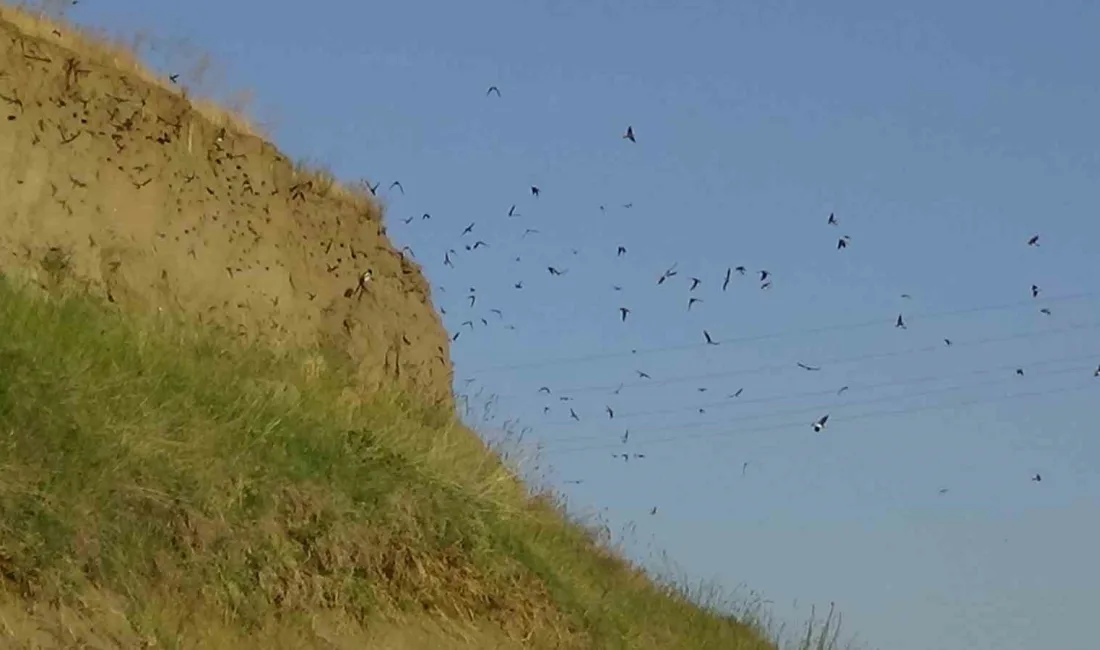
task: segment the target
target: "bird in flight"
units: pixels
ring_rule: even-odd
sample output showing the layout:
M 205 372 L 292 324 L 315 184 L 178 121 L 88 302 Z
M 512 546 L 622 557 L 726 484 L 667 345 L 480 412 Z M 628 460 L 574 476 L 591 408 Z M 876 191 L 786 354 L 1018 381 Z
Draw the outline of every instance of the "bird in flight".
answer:
M 839 395 L 849 390 L 849 386 L 843 386 L 838 390 L 837 395 Z
M 702 330 L 707 344 L 710 345 L 718 345 L 719 343 L 713 340 L 710 334 L 706 330 Z
M 820 432 L 824 429 L 829 418 L 828 413 L 818 420 L 813 424 L 813 428 L 814 432 Z
M 619 309 L 621 316 L 621 322 L 625 322 L 628 314 L 632 312 L 629 308 L 621 307 Z
M 640 378 L 648 379 L 652 379 L 650 375 L 642 371 L 638 370 L 634 371 L 637 373 Z
M 614 413 L 613 409 L 609 406 L 605 406 L 605 409 L 609 416 L 609 420 L 614 418 Z
M 1032 478 L 1031 480 L 1035 482 L 1039 482 L 1043 479 L 1041 479 L 1041 475 L 1037 472 Z
M 726 291 L 731 279 L 732 271 L 731 267 L 727 269 L 722 287 L 722 291 Z
M 1050 314 L 1051 316 L 1051 310 L 1048 308 L 1043 308 L 1039 310 L 1039 312 L 1049 316 Z
M 623 139 L 627 139 L 632 142 L 636 142 L 632 126 L 628 126 L 628 127 L 625 133 L 622 137 Z
M 1031 286 L 1031 294 L 1033 298 L 1037 298 L 1040 292 L 1040 288 L 1037 285 L 1033 284 Z
M 1017 368 L 1015 372 L 1017 376 L 1024 376 L 1024 370 L 1021 368 Z
M 538 392 L 543 393 L 550 394 L 552 390 L 548 387 L 544 386 L 540 388 Z
M 693 291 L 701 284 L 701 280 L 698 278 L 692 277 L 691 280 L 691 286 L 689 290 L 689 291 Z
M 810 371 L 819 371 L 821 368 L 818 366 L 810 366 L 798 361 L 797 366 L 805 370 Z
M 950 346 L 952 345 L 952 341 L 948 338 L 943 338 L 945 345 Z
M 1100 377 L 1100 366 L 1099 364 L 1097 368 L 1094 372 L 1094 377 Z
M 621 256 L 625 254 L 626 254 L 627 250 L 625 247 L 620 245 L 617 249 L 617 256 Z
M 497 86 L 494 85 L 489 87 L 486 93 L 486 97 L 495 92 L 498 97 L 500 97 L 500 92 Z
M 835 225 L 834 226 L 838 225 L 838 222 L 835 217 L 834 213 L 830 213 L 827 224 L 831 225 Z
M 570 410 L 570 414 L 571 418 L 577 421 L 580 421 L 579 417 L 571 407 Z
M 735 398 L 738 397 L 742 394 L 744 389 L 743 388 L 739 388 L 736 392 L 731 395 L 727 396 Z
M 674 264 L 661 275 L 656 283 L 659 285 L 663 284 L 666 280 L 674 276 L 678 273 L 675 269 L 678 264 Z
M 902 314 L 899 313 L 895 325 L 896 328 L 907 329 L 907 326 L 904 321 Z
M 738 266 L 733 269 L 736 271 L 741 275 L 745 275 L 746 271 L 746 267 L 742 266 Z
M 539 187 L 532 185 L 534 186 L 531 186 L 530 190 L 533 196 L 538 197 L 540 193 L 540 191 Z
M 522 216 L 515 212 L 516 208 L 516 204 L 512 204 L 508 212 L 508 216 L 511 217 L 515 217 Z
M 770 273 L 766 270 L 761 270 L 760 273 L 760 281 L 763 282 L 766 280 Z
M 470 224 L 463 230 L 462 235 L 463 235 L 471 233 L 474 227 L 476 222 L 473 222 Z
M 390 184 L 389 189 L 394 189 L 392 188 L 396 187 L 401 190 L 401 192 L 404 196 L 405 192 L 403 186 L 400 182 L 400 181 L 395 180 Z
M 548 266 L 548 270 L 551 275 L 561 276 L 568 271 L 562 271 L 552 266 Z
M 688 304 L 687 308 L 689 312 L 694 303 L 703 301 L 702 299 L 691 297 L 693 298 L 689 298 Z
M 1026 243 L 1030 246 L 1038 246 L 1039 236 L 1040 235 L 1033 235 Z
M 838 239 L 837 248 L 839 250 L 846 248 L 851 237 L 845 235 Z

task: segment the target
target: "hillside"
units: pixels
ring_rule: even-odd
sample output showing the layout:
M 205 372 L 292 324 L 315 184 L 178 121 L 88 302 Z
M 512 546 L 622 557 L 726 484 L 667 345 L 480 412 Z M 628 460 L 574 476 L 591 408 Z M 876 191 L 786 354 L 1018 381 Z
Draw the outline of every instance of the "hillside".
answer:
M 566 519 L 549 496 L 533 496 L 454 416 L 448 341 L 419 268 L 389 245 L 380 208 L 366 192 L 344 189 L 324 174 L 297 168 L 271 145 L 210 107 L 199 108 L 111 47 L 79 36 L 71 26 L 47 24 L 8 7 L 0 12 L 0 224 L 0 639 L 4 648 L 685 648 L 762 649 L 774 647 L 754 627 L 693 604 L 677 589 L 661 585 L 601 545 L 596 534 Z M 374 278 L 361 289 L 358 276 L 368 269 Z

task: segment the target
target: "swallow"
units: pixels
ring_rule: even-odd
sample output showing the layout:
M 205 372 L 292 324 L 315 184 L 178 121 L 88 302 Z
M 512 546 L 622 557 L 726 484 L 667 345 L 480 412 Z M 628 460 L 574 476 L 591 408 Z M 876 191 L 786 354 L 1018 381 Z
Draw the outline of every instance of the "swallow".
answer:
M 454 269 L 454 266 L 452 260 L 451 260 L 449 252 L 445 252 L 444 265 L 449 266 Z
M 828 413 L 814 423 L 812 429 L 813 427 L 814 432 L 820 432 L 824 429 L 829 418 Z
M 431 215 L 428 213 L 423 213 L 421 218 L 423 219 L 421 220 L 426 220 L 431 219 Z
M 697 302 L 702 302 L 703 300 L 702 299 L 691 297 L 693 298 L 689 298 L 687 310 L 690 311 L 693 304 Z
M 632 126 L 628 126 L 626 131 L 622 138 L 630 140 L 632 142 L 636 142 Z
M 839 395 L 849 390 L 849 386 L 843 386 L 837 391 L 837 395 Z
M 738 266 L 733 269 L 736 271 L 741 275 L 745 275 L 746 271 L 746 267 L 742 266 Z
M 678 264 L 674 264 L 674 265 L 665 271 L 658 279 L 657 284 L 660 285 L 664 283 L 668 279 L 674 276 L 678 273 L 675 269 Z
M 760 273 L 760 282 L 764 282 L 770 274 L 769 271 L 765 270 L 761 270 Z
M 613 409 L 609 406 L 605 406 L 605 409 L 609 416 L 609 420 L 614 418 L 614 413 Z
M 765 290 L 770 289 L 771 285 L 772 287 L 772 283 L 773 282 L 769 281 L 761 284 L 760 288 L 762 289 L 760 290 Z
M 1029 238 L 1027 242 L 1028 246 L 1038 246 L 1039 235 L 1034 235 L 1030 238 Z
M 495 92 L 498 97 L 500 97 L 500 92 L 497 86 L 493 85 L 488 88 L 486 92 L 486 96 L 490 96 L 489 95 Z
M 840 250 L 846 248 L 850 239 L 851 238 L 846 235 L 841 237 L 838 241 L 837 245 L 837 249 Z
M 1039 482 L 1043 479 L 1041 479 L 1041 475 L 1037 472 L 1032 478 L 1031 480 L 1035 482 Z
M 627 443 L 629 436 L 629 431 L 627 428 L 624 433 L 621 439 L 622 443 L 625 444 Z
M 551 389 L 549 387 L 543 386 L 537 391 L 541 393 L 549 394 L 551 393 Z
M 1037 285 L 1033 284 L 1031 286 L 1031 294 L 1033 298 L 1037 298 L 1040 292 L 1040 288 Z
M 473 321 L 467 320 L 462 323 L 463 326 L 468 326 L 472 331 L 474 326 Z
M 626 254 L 627 250 L 625 247 L 620 245 L 617 249 L 617 256 L 621 256 Z
M 515 289 L 522 289 L 523 287 L 523 283 L 521 280 L 513 285 Z
M 1024 370 L 1021 368 L 1017 368 L 1015 372 L 1017 376 L 1024 376 Z
M 571 418 L 577 421 L 580 421 L 579 417 L 571 407 L 570 410 L 570 414 Z
M 499 309 L 495 309 L 495 308 L 490 310 L 492 314 L 493 313 L 496 314 L 498 317 L 502 319 L 503 317 L 502 311 Z
M 476 301 L 476 295 L 470 295 L 466 297 L 469 299 L 471 308 L 473 307 Z
M 722 291 L 726 291 L 731 279 L 732 273 L 732 268 L 727 268 L 727 269 L 722 287 Z
M 483 241 L 479 240 L 473 244 L 472 249 L 475 250 L 479 248 L 480 247 L 488 247 L 488 244 Z
M 693 291 L 701 284 L 701 280 L 697 278 L 693 277 L 691 279 L 691 286 L 689 290 L 689 291 Z
M 1039 312 L 1049 316 L 1050 314 L 1051 316 L 1051 310 L 1048 308 L 1043 308 L 1039 310 Z
M 710 334 L 705 330 L 703 330 L 704 337 L 708 345 L 718 345 L 719 343 L 713 340 Z
M 390 184 L 388 189 L 392 189 L 396 187 L 402 191 L 400 192 L 404 195 L 405 193 L 403 187 L 403 186 L 400 182 L 400 181 L 395 180 Z
M 472 233 L 472 231 L 474 227 L 476 222 L 473 222 L 467 226 L 462 232 L 461 235 L 463 236 L 466 234 Z
M 516 204 L 512 204 L 508 212 L 508 217 L 515 217 L 522 216 L 515 212 L 516 208 Z
M 902 329 L 907 329 L 907 326 L 904 321 L 902 314 L 899 314 L 896 320 L 895 327 Z
M 949 339 L 948 338 L 944 338 L 943 340 L 946 346 L 950 346 L 952 345 L 952 341 Z
M 819 371 L 822 369 L 819 367 L 811 366 L 798 362 L 796 365 L 801 368 L 808 371 Z
M 552 275 L 561 276 L 568 271 L 563 271 L 559 270 L 552 266 L 548 266 L 548 272 Z
M 647 379 L 651 379 L 650 375 L 642 371 L 638 370 L 636 370 L 637 375 L 641 378 Z
M 625 323 L 627 316 L 631 311 L 629 308 L 621 307 L 619 309 L 621 316 L 621 321 Z
M 536 186 L 531 186 L 530 190 L 533 196 L 538 197 L 540 193 L 540 188 Z
M 410 224 L 414 217 L 411 216 L 407 218 L 402 220 L 405 224 Z
M 827 223 L 830 225 L 834 225 L 834 226 L 838 225 L 838 222 L 835 217 L 834 213 L 830 213 Z
M 744 388 L 739 388 L 736 392 L 728 396 L 728 397 L 733 398 L 740 397 L 740 396 L 743 392 Z

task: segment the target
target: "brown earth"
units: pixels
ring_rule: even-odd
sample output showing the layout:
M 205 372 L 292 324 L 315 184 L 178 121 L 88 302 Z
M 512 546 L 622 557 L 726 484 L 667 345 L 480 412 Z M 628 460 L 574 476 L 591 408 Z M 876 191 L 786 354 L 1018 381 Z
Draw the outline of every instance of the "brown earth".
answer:
M 74 282 L 126 309 L 163 310 L 236 330 L 241 336 L 279 346 L 319 346 L 352 364 L 366 389 L 394 384 L 431 402 L 452 408 L 452 376 L 448 339 L 419 266 L 394 249 L 386 234 L 381 208 L 365 189 L 355 191 L 339 186 L 327 174 L 303 170 L 283 156 L 272 144 L 197 106 L 169 84 L 120 67 L 114 53 L 17 10 L 0 7 L 0 272 L 45 286 Z M 361 290 L 359 277 L 369 269 L 374 278 Z

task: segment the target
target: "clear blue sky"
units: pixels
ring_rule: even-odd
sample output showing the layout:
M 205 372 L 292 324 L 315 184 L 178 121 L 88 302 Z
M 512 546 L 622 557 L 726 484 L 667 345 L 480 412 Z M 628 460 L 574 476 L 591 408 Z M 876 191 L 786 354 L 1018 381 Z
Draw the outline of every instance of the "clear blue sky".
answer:
M 898 650 L 1087 650 L 1099 644 L 1092 622 L 1100 595 L 1100 428 L 1100 380 L 1091 376 L 1100 361 L 1100 77 L 1100 4 L 1092 2 L 808 2 L 427 2 L 149 2 L 86 0 L 71 17 L 118 32 L 185 38 L 220 62 L 221 93 L 250 88 L 279 145 L 293 155 L 324 161 L 343 179 L 401 180 L 407 195 L 388 193 L 390 234 L 422 261 L 452 332 L 469 317 L 477 323 L 452 346 L 458 381 L 476 377 L 469 390 L 500 396 L 485 432 L 519 417 L 545 449 L 539 471 L 568 495 L 572 509 L 600 511 L 616 531 L 635 521 L 628 548 L 639 559 L 664 549 L 690 576 L 757 590 L 793 623 L 835 599 L 848 629 L 870 646 Z M 491 367 L 626 352 L 621 356 L 485 372 Z M 750 271 L 720 291 L 725 268 L 744 264 Z M 704 300 L 687 312 L 690 275 L 704 280 L 693 294 Z M 676 261 L 680 274 L 660 287 L 656 277 Z M 637 368 L 665 384 L 638 387 Z M 809 425 L 826 412 L 833 417 L 820 435 Z M 772 289 L 759 289 L 758 270 L 772 271 Z M 908 330 L 892 327 L 899 310 L 908 314 Z M 453 270 L 441 264 L 450 247 L 458 249 Z M 464 300 L 470 286 L 480 296 L 474 310 Z M 646 453 L 626 464 L 611 453 Z M 797 361 L 824 366 L 818 373 L 799 370 Z M 703 346 L 703 328 L 724 344 Z M 852 245 L 838 252 L 835 240 L 845 233 Z M 475 238 L 491 247 L 467 253 Z M 628 124 L 638 143 L 620 138 Z M 573 387 L 574 402 L 556 400 Z M 551 278 L 547 265 L 569 270 Z M 619 306 L 634 310 L 624 325 Z

